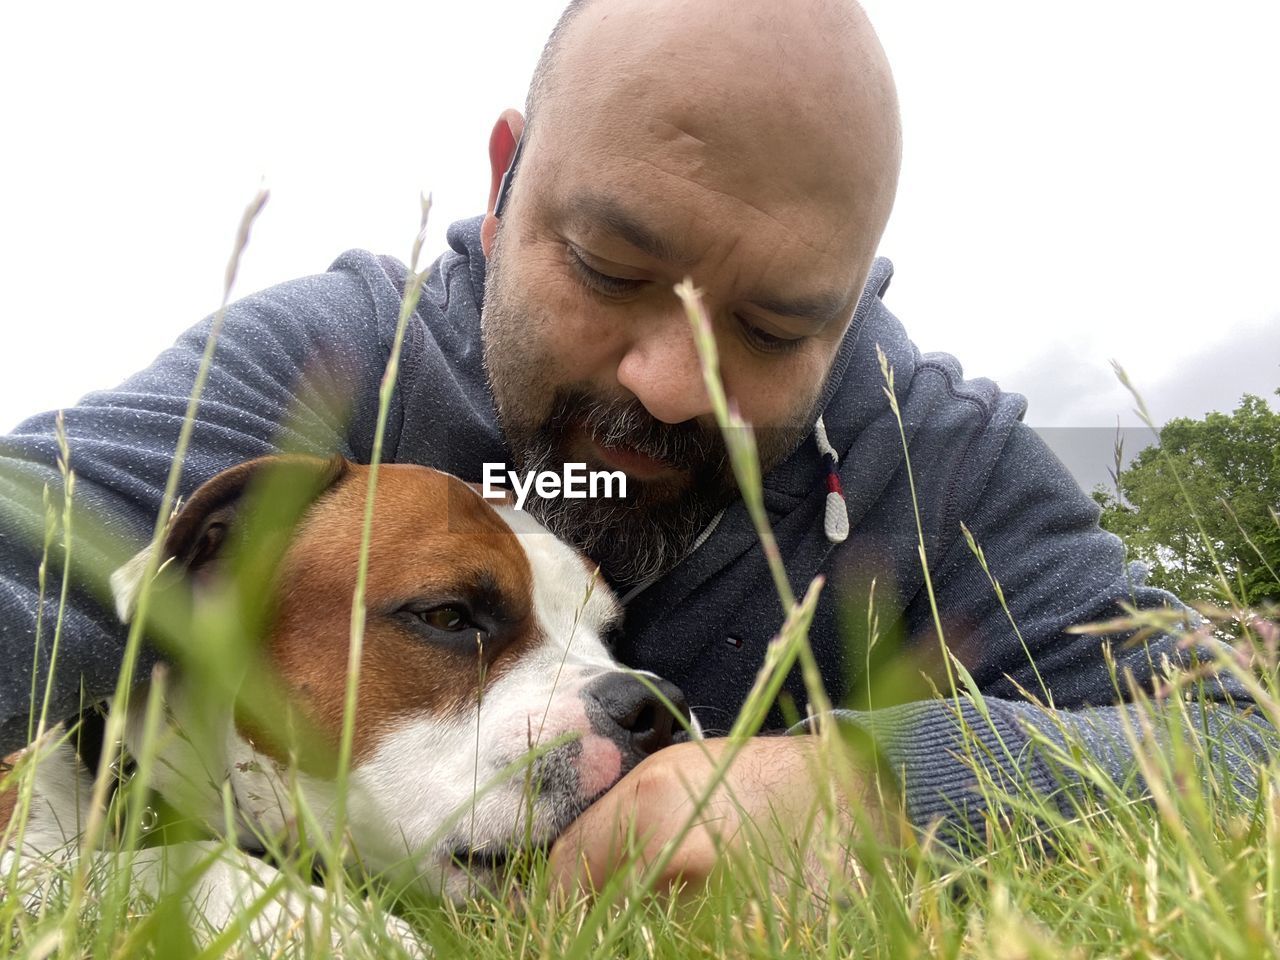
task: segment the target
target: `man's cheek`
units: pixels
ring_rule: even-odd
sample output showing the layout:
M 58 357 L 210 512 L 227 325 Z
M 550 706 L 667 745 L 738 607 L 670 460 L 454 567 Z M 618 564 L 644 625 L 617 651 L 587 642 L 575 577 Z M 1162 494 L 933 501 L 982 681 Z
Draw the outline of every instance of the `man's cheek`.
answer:
M 551 273 L 532 272 L 528 280 L 516 281 L 515 289 L 508 293 L 510 308 L 525 326 L 521 339 L 534 357 L 543 363 L 556 367 L 592 345 L 592 341 L 582 339 L 588 328 L 595 326 L 597 334 L 603 328 L 599 322 L 598 309 L 593 313 L 592 305 L 583 301 L 579 284 Z
M 608 308 L 596 306 L 595 312 L 584 311 L 581 305 L 570 304 L 552 310 L 546 326 L 539 334 L 547 361 L 546 378 L 553 378 L 556 385 L 583 383 L 598 385 L 603 396 L 616 392 L 616 368 L 620 351 L 617 344 L 618 321 L 605 312 Z
M 755 425 L 757 432 L 776 434 L 784 444 L 797 441 L 812 428 L 812 420 L 817 412 L 813 409 L 827 376 L 832 358 L 814 349 L 764 366 L 758 357 L 732 356 L 722 361 L 721 374 L 726 384 L 748 384 L 750 389 L 730 392 L 744 418 Z

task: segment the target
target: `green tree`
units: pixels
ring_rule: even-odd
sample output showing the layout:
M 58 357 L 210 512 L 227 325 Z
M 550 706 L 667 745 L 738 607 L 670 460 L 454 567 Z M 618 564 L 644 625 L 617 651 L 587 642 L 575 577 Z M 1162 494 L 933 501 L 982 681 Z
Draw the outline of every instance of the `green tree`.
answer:
M 1102 508 L 1101 526 L 1123 538 L 1132 556 L 1151 567 L 1151 582 L 1174 592 L 1184 600 L 1225 598 L 1213 557 L 1215 553 L 1236 597 L 1247 604 L 1280 603 L 1280 520 L 1280 417 L 1261 397 L 1245 393 L 1237 409 L 1228 415 L 1212 411 L 1202 420 L 1180 418 L 1169 421 L 1159 432 L 1160 443 L 1142 450 L 1119 476 L 1119 497 L 1099 486 L 1092 495 Z M 1202 527 L 1212 548 L 1212 554 L 1200 532 Z

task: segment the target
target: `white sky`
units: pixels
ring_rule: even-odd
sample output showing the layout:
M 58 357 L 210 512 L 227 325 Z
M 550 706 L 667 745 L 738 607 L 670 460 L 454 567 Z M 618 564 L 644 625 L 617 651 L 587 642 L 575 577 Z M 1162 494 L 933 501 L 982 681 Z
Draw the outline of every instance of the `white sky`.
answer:
M 487 136 L 501 108 L 521 105 L 527 80 L 561 0 L 477 0 L 448 6 L 419 0 L 409 4 L 123 3 L 6 4 L 0 14 L 0 226 L 0 429 L 129 375 L 217 305 L 222 273 L 239 214 L 264 176 L 273 194 L 248 247 L 238 294 L 326 268 L 343 250 L 356 246 L 405 258 L 416 226 L 419 189 L 436 197 L 429 255 L 442 251 L 446 223 L 481 211 L 487 196 Z M 881 249 L 898 267 L 888 301 L 922 349 L 954 352 L 969 372 L 1030 396 L 1029 423 L 1056 426 L 1106 426 L 1131 406 L 1106 366 L 1113 356 L 1124 363 L 1160 418 L 1231 408 L 1245 389 L 1270 396 L 1280 377 L 1280 3 L 1228 0 L 1210 5 L 1148 0 L 1084 0 L 1066 5 L 1007 0 L 867 0 L 896 73 L 904 115 L 905 163 L 898 203 Z

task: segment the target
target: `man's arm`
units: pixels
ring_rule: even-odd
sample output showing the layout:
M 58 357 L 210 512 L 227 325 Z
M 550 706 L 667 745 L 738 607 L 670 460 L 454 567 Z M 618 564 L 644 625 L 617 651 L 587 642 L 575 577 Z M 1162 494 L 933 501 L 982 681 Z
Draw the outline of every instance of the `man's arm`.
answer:
M 1008 612 L 963 536 L 956 536 L 930 568 L 950 650 L 965 664 L 984 698 L 991 718 L 989 724 L 972 704 L 934 699 L 846 716 L 872 732 L 888 763 L 899 773 L 910 819 L 921 829 L 941 820 L 944 835 L 958 841 L 965 832 L 981 838 L 986 801 L 975 792 L 974 760 L 999 784 L 1020 784 L 1044 796 L 1055 795 L 1064 813 L 1083 786 L 1073 773 L 1059 769 L 1037 739 L 1064 747 L 1069 736 L 1116 782 L 1141 790 L 1124 724 L 1138 730 L 1136 707 L 1115 704 L 1131 699 L 1128 677 L 1148 694 L 1157 685 L 1164 663 L 1184 667 L 1213 662 L 1226 648 L 1216 640 L 1204 639 L 1194 649 L 1165 633 L 1135 643 L 1130 632 L 1103 637 L 1068 632 L 1070 627 L 1123 617 L 1122 602 L 1143 609 L 1187 609 L 1170 593 L 1142 584 L 1140 569 L 1126 569 L 1122 542 L 1097 526 L 1098 509 L 1032 429 L 1017 421 L 1010 429 L 985 485 L 956 510 L 985 554 L 990 572 L 1001 584 Z M 1194 690 L 1206 705 L 1202 714 L 1190 703 L 1195 728 L 1222 747 L 1215 751 L 1240 790 L 1252 791 L 1249 761 L 1265 759 L 1278 740 L 1240 684 L 1226 676 L 1211 676 Z M 909 622 L 932 624 L 927 598 L 922 591 L 908 610 Z M 921 644 L 937 649 L 936 633 L 926 626 Z M 1108 646 L 1117 682 L 1103 648 Z
M 328 273 L 287 283 L 243 299 L 228 308 L 183 468 L 181 491 L 187 493 L 222 469 L 250 458 L 284 450 L 365 459 L 378 386 L 395 322 L 394 291 L 373 289 L 391 283 L 374 257 L 345 254 Z M 71 557 L 75 589 L 65 611 L 49 713 L 52 721 L 72 715 L 88 703 L 113 691 L 125 639 L 107 600 L 106 577 L 150 536 L 211 322 L 207 320 L 188 331 L 150 366 L 113 390 L 90 394 L 65 414 L 71 468 L 76 476 Z M 56 617 L 61 549 L 55 541 L 37 652 L 38 568 L 45 522 L 41 490 L 48 484 L 58 514 L 62 499 L 53 413 L 31 418 L 0 440 L 0 647 L 6 668 L 0 680 L 0 755 L 26 743 L 34 658 L 37 709 L 43 694 Z
M 1010 613 L 998 603 L 994 589 L 962 535 L 930 566 L 940 611 L 949 625 L 948 645 L 969 671 L 982 694 L 987 717 L 967 698 L 928 699 L 865 711 L 839 711 L 841 719 L 870 733 L 880 759 L 891 771 L 914 829 L 972 853 L 984 846 L 986 818 L 1003 819 L 1005 796 L 1047 799 L 1067 816 L 1087 788 L 1084 777 L 1055 758 L 1070 755 L 1068 741 L 1080 746 L 1092 764 L 1135 797 L 1144 789 L 1124 725 L 1142 737 L 1138 706 L 1117 704 L 1129 694 L 1125 675 L 1149 691 L 1163 661 L 1189 666 L 1194 655 L 1212 664 L 1217 641 L 1204 641 L 1194 654 L 1165 634 L 1131 645 L 1124 634 L 1108 637 L 1119 682 L 1117 691 L 1099 637 L 1066 632 L 1069 626 L 1115 618 L 1122 600 L 1144 608 L 1181 605 L 1168 593 L 1130 581 L 1119 540 L 1097 527 L 1097 508 L 1029 428 L 1015 423 L 986 484 L 961 511 L 1004 590 Z M 693 801 L 707 787 L 713 766 L 697 744 L 681 744 L 649 757 L 575 822 L 552 850 L 552 868 L 561 883 L 599 886 L 634 853 L 623 840 L 632 830 L 640 840 L 638 858 L 647 862 L 685 826 Z M 739 828 L 742 814 L 780 825 L 792 843 L 810 834 L 819 790 L 811 774 L 812 736 L 753 739 L 669 863 L 659 882 L 704 880 L 746 834 Z M 1231 677 L 1211 677 L 1201 687 L 1204 702 L 1186 703 L 1192 727 L 1208 746 L 1209 761 L 1246 797 L 1257 789 L 1250 765 L 1277 749 L 1278 737 Z M 875 766 L 861 764 L 865 790 L 842 801 L 861 808 L 872 828 L 891 841 L 890 811 L 876 809 Z M 932 623 L 926 600 L 916 600 L 914 621 Z M 916 635 L 916 643 L 937 650 L 937 637 Z M 978 783 L 993 784 L 994 810 Z M 726 741 L 710 741 L 712 757 L 720 755 Z

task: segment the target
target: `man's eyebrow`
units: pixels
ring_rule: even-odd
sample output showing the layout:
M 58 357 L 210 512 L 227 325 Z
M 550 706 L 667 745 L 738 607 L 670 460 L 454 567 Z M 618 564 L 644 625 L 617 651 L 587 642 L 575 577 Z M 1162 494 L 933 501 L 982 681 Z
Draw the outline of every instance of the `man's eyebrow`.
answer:
M 654 259 L 680 266 L 691 264 L 696 258 L 679 249 L 660 233 L 646 225 L 614 199 L 594 194 L 584 194 L 574 198 L 566 204 L 565 213 L 568 219 L 582 225 L 606 230 Z
M 597 194 L 581 194 L 568 201 L 564 208 L 566 219 L 577 224 L 607 231 L 654 259 L 678 266 L 687 266 L 695 262 L 696 258 L 681 250 L 663 235 L 645 224 L 613 198 Z M 747 301 L 759 309 L 785 317 L 807 320 L 822 326 L 847 314 L 847 295 L 843 292 L 833 291 L 795 297 L 753 297 Z
M 846 294 L 833 291 L 791 298 L 753 297 L 746 302 L 762 310 L 782 316 L 812 321 L 823 325 L 837 319 L 843 319 L 848 312 Z

